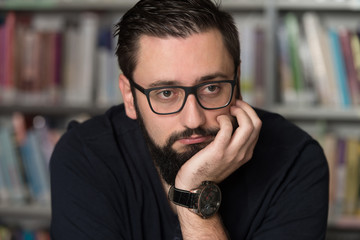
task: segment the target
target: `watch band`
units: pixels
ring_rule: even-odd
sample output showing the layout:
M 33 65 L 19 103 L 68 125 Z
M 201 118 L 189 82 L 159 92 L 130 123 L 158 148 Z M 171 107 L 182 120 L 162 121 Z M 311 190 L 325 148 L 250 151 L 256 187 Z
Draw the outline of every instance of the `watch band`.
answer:
M 198 215 L 205 219 L 210 217 L 214 215 L 218 210 L 220 206 L 221 200 L 221 191 L 219 187 L 213 182 L 209 181 L 204 181 L 198 188 L 190 191 L 179 189 L 174 186 L 171 186 L 168 193 L 168 199 L 175 204 L 187 208 Z
M 174 185 L 172 185 L 169 191 L 169 199 L 170 199 L 176 204 L 185 207 L 193 209 L 197 207 L 195 205 L 194 203 L 196 202 L 195 199 L 198 194 L 188 191 L 176 188 Z

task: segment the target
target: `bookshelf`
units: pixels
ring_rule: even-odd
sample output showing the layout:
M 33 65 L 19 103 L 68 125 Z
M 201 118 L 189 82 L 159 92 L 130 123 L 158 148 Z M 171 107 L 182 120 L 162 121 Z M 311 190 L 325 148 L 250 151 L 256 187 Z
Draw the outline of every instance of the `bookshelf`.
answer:
M 352 104 L 346 107 L 315 103 L 310 101 L 291 103 L 284 103 L 281 75 L 279 71 L 279 61 L 280 55 L 279 48 L 278 29 L 288 14 L 292 14 L 299 22 L 299 36 L 304 39 L 304 32 L 302 18 L 305 13 L 311 12 L 319 19 L 321 27 L 325 29 L 332 27 L 336 29 L 341 25 L 353 31 L 360 29 L 360 0 L 305 0 L 301 1 L 289 0 L 222 0 L 222 7 L 233 14 L 238 25 L 241 35 L 243 58 L 248 60 L 255 55 L 258 48 L 262 51 L 263 62 L 258 62 L 250 64 L 243 59 L 242 79 L 244 99 L 256 106 L 280 113 L 307 130 L 322 141 L 328 133 L 333 136 L 345 138 L 349 137 L 356 138 L 360 141 L 360 133 L 357 129 L 360 122 L 360 104 Z M 71 38 L 80 33 L 73 26 L 82 27 L 92 34 L 92 42 L 89 48 L 92 54 L 83 65 L 97 66 L 98 71 L 90 71 L 89 75 L 78 77 L 82 85 L 70 85 L 77 81 L 64 81 L 63 85 L 70 84 L 64 89 L 56 85 L 44 90 L 45 94 L 39 91 L 34 94 L 25 91 L 25 97 L 19 98 L 15 95 L 6 100 L 0 101 L 0 117 L 10 118 L 14 112 L 20 112 L 28 116 L 42 115 L 62 123 L 60 128 L 64 128 L 66 121 L 80 113 L 90 116 L 103 113 L 110 106 L 121 101 L 121 97 L 113 93 L 108 94 L 109 88 L 117 89 L 117 78 L 118 70 L 114 66 L 110 71 L 104 67 L 115 60 L 110 56 L 113 51 L 113 43 L 107 38 L 112 25 L 121 15 L 126 10 L 135 3 L 131 0 L 114 1 L 110 0 L 103 1 L 87 0 L 80 1 L 52 0 L 33 0 L 29 1 L 15 0 L 0 0 L 0 27 L 4 21 L 6 14 L 13 13 L 18 16 L 28 16 L 32 19 L 37 16 L 34 29 L 40 32 L 49 29 L 55 29 Z M 357 239 L 360 235 L 360 219 L 352 216 L 333 219 L 329 222 L 329 239 Z M 32 218 L 49 219 L 51 214 L 49 208 L 40 208 L 35 205 L 24 207 L 15 207 L 0 205 L 0 222 L 4 217 L 13 219 Z M 262 40 L 260 47 L 245 41 L 251 39 L 245 32 L 252 34 L 256 27 L 260 27 L 262 37 L 256 40 Z M 260 68 L 262 73 L 260 86 L 254 83 L 258 77 L 254 74 L 256 68 Z M 100 30 L 104 30 L 104 36 L 103 43 L 99 45 L 97 37 L 94 33 L 99 34 Z M 73 97 L 81 92 L 88 97 L 79 100 Z M 97 85 L 105 78 L 111 80 L 104 86 Z M 307 100 L 310 95 L 302 94 L 300 98 Z M 74 72 L 72 78 L 68 76 L 62 75 L 64 79 L 68 77 L 74 80 Z M 77 90 L 66 93 L 67 88 Z M 109 100 L 104 95 L 113 95 Z M 109 71 L 113 75 L 103 75 Z M 83 79 L 92 79 L 88 83 Z M 87 86 L 84 91 L 80 86 Z M 0 97 L 2 86 L 0 80 Z M 312 59 L 308 54 L 306 59 Z M 39 98 L 33 96 L 45 95 Z M 91 24 L 97 27 L 91 28 Z M 251 26 L 249 30 L 246 26 Z M 50 96 L 46 94 L 51 92 Z
M 360 121 L 359 103 L 356 99 L 359 95 L 359 91 L 351 92 L 357 87 L 347 85 L 348 91 L 344 94 L 345 90 L 339 84 L 340 78 L 348 84 L 351 79 L 358 79 L 357 72 L 356 59 L 359 55 L 349 39 L 359 38 L 360 23 L 359 12 L 359 1 L 285 1 L 279 0 L 276 4 L 276 28 L 274 28 L 275 60 L 280 66 L 275 75 L 277 88 L 275 100 L 270 109 L 280 113 L 297 124 L 319 140 L 323 147 L 329 161 L 330 173 L 330 202 L 329 221 L 327 239 L 360 239 L 360 219 L 358 213 L 358 205 L 352 202 L 360 200 L 356 189 L 359 185 L 359 174 L 354 170 L 359 159 L 360 135 L 359 125 Z M 303 87 L 294 88 L 295 82 L 291 82 L 297 77 L 302 79 Z M 288 78 L 290 74 L 294 74 L 296 67 L 300 74 Z M 292 51 L 285 47 L 286 45 L 293 47 Z M 297 40 L 292 42 L 290 36 Z M 344 67 L 340 70 L 341 63 Z M 288 42 L 284 41 L 285 36 Z M 348 99 L 344 100 L 345 95 Z

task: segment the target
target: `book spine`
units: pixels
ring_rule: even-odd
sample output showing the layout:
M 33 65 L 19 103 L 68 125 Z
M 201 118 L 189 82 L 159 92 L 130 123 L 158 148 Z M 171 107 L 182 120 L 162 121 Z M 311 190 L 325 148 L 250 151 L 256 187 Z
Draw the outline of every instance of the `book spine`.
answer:
M 299 28 L 299 24 L 297 19 L 294 15 L 290 13 L 285 16 L 285 23 L 287 31 L 288 37 L 289 48 L 290 60 L 292 72 L 292 76 L 294 83 L 294 87 L 297 94 L 299 94 L 302 90 L 303 92 L 303 78 L 301 68 L 301 64 L 299 56 L 300 43 L 299 42 L 300 37 Z
M 358 84 L 357 73 L 355 68 L 354 61 L 353 52 L 351 46 L 351 39 L 352 33 L 347 29 L 341 29 L 339 35 L 340 41 L 345 63 L 347 75 L 348 76 L 347 83 L 349 87 L 349 91 L 352 104 L 352 105 L 356 106 L 360 104 L 360 94 Z
M 347 82 L 347 75 L 345 67 L 345 63 L 343 55 L 341 49 L 341 45 L 339 37 L 337 31 L 333 29 L 329 29 L 329 35 L 331 47 L 331 50 L 335 65 L 335 70 L 337 78 L 337 84 L 340 94 L 341 98 L 341 103 L 343 107 L 349 107 L 351 104 L 351 102 L 349 90 Z
M 13 135 L 11 129 L 8 127 L 2 127 L 0 130 L 0 138 L 1 140 L 3 153 L 1 159 L 4 169 L 3 173 L 7 180 L 7 184 L 10 197 L 12 204 L 24 204 L 26 200 L 25 184 L 21 174 L 20 168 L 15 149 L 15 145 L 13 139 Z

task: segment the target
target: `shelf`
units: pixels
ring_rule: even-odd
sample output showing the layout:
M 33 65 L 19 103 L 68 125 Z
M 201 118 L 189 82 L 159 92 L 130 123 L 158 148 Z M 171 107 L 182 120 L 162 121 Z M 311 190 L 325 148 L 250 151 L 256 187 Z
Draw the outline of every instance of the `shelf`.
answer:
M 9 205 L 0 205 L 0 214 L 1 218 L 13 218 L 26 219 L 24 218 L 31 219 L 50 219 L 51 217 L 51 209 L 50 205 L 42 206 L 44 205 L 38 205 L 32 204 L 34 205 L 21 205 L 17 206 Z
M 279 10 L 291 10 L 296 11 L 313 10 L 320 11 L 318 10 L 325 11 L 359 11 L 360 9 L 360 2 L 358 1 L 336 1 L 314 0 L 305 0 L 301 1 L 289 0 L 278 0 L 276 4 L 276 8 Z
M 266 7 L 266 1 L 268 0 L 254 0 L 250 1 L 246 0 L 223 0 L 221 3 L 221 8 L 225 10 L 233 11 L 240 10 L 264 10 Z
M 328 227 L 329 229 L 340 230 L 354 230 L 360 232 L 360 217 L 358 216 L 342 216 L 337 219 L 333 220 L 329 220 Z
M 27 1 L 14 0 L 4 3 L 0 3 L 0 10 L 4 10 L 7 11 L 11 10 L 18 11 L 81 11 L 85 10 L 106 11 L 115 11 L 127 9 L 134 5 L 134 1 L 127 0 L 117 1 L 100 1 L 102 2 L 96 1 L 50 1 L 52 0 L 34 1 L 35 0 Z
M 360 107 L 347 109 L 341 108 L 312 107 L 271 106 L 269 108 L 270 111 L 278 113 L 290 119 L 307 120 L 315 120 L 338 121 L 360 121 Z M 14 112 L 21 112 L 30 114 L 34 113 L 38 114 L 51 115 L 69 115 L 83 113 L 87 113 L 91 115 L 96 115 L 105 113 L 109 107 L 108 106 L 100 107 L 91 105 L 85 106 L 52 105 L 22 105 L 18 104 L 14 105 L 0 105 L 0 114 L 10 114 Z
M 7 226 L 19 227 L 22 229 L 34 230 L 39 229 L 48 229 L 50 224 L 51 218 L 51 208 L 50 204 L 44 206 L 44 205 L 33 204 L 31 205 L 21 205 L 17 206 L 0 204 L 0 221 Z
M 97 1 L 88 0 L 82 1 L 58 1 L 48 0 L 36 1 L 32 0 L 30 1 L 12 0 L 4 3 L 0 3 L 0 10 L 4 10 L 7 11 L 11 10 L 18 11 L 81 11 L 85 10 L 104 11 L 122 11 L 131 8 L 135 3 L 135 1 L 130 0 L 112 1 L 114 0 L 102 1 L 101 2 Z M 240 0 L 224 0 L 221 5 L 222 8 L 226 10 L 263 10 L 265 5 L 265 0 L 256 0 L 250 1 Z
M 56 116 L 61 115 L 73 115 L 84 113 L 91 115 L 97 115 L 105 113 L 108 107 L 99 107 L 90 105 L 86 106 L 78 106 L 56 105 L 27 105 L 29 106 L 23 105 L 0 105 L 0 115 L 10 114 L 14 112 L 21 112 L 27 114 L 37 114 L 52 115 Z
M 342 108 L 337 108 L 315 107 L 312 108 L 308 107 L 302 107 L 292 106 L 294 107 L 286 106 L 275 106 L 270 108 L 270 110 L 281 114 L 287 118 L 295 120 L 311 120 L 309 121 L 315 120 L 338 121 L 360 121 L 360 107 L 354 108 L 350 108 L 346 109 Z
M 68 0 L 61 1 L 53 0 L 43 0 L 37 1 L 33 0 L 29 1 L 19 0 L 13 0 L 0 3 L 0 10 L 10 11 L 8 10 L 21 11 L 78 11 L 88 10 L 101 11 L 119 11 L 131 8 L 135 3 L 135 1 L 129 0 L 114 1 L 112 0 L 97 1 L 93 0 L 74 1 Z M 318 1 L 310 0 L 301 1 L 289 0 L 279 0 L 274 3 L 274 7 L 279 10 L 309 10 L 340 11 L 360 11 L 360 1 L 332 1 L 316 0 Z M 262 10 L 266 8 L 267 0 L 255 0 L 251 1 L 241 0 L 222 0 L 221 7 L 226 10 L 236 11 L 239 10 Z

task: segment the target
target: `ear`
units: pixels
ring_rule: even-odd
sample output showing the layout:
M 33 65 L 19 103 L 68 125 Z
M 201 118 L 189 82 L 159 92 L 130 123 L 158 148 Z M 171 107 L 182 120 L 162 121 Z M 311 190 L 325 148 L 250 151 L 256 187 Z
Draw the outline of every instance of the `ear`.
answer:
M 137 119 L 137 116 L 134 101 L 134 97 L 132 93 L 130 83 L 129 81 L 124 74 L 120 74 L 119 79 L 119 87 L 123 98 L 126 114 L 129 118 L 133 119 Z

